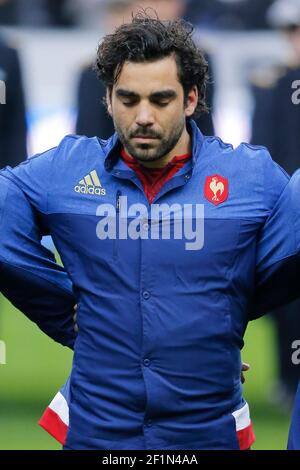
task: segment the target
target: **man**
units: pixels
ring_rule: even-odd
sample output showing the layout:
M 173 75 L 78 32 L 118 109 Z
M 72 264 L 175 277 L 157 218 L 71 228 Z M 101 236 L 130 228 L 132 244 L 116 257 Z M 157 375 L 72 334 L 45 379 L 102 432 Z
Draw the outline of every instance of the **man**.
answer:
M 257 271 L 256 253 L 260 235 L 289 179 L 283 170 L 273 162 L 265 148 L 242 144 L 236 150 L 216 137 L 205 138 L 190 117 L 205 110 L 206 61 L 192 39 L 192 26 L 181 21 L 167 23 L 140 13 L 128 24 L 122 25 L 100 42 L 97 58 L 98 74 L 107 87 L 107 104 L 117 132 L 107 141 L 95 138 L 68 136 L 58 146 L 12 169 L 2 171 L 3 176 L 16 184 L 23 192 L 38 216 L 33 225 L 44 234 L 51 234 L 72 282 L 78 305 L 77 319 L 79 328 L 69 389 L 70 424 L 65 444 L 67 449 L 248 449 L 254 440 L 248 405 L 243 398 L 240 380 L 242 338 L 249 319 L 262 314 L 271 296 L 267 288 L 271 275 L 275 280 L 281 257 L 266 236 Z M 276 296 L 285 289 L 278 282 Z M 7 198 L 7 207 L 13 206 L 13 200 Z
M 5 44 L 0 37 L 0 128 L 0 169 L 6 165 L 15 166 L 26 158 L 26 131 L 25 108 L 21 73 L 18 56 L 16 51 Z

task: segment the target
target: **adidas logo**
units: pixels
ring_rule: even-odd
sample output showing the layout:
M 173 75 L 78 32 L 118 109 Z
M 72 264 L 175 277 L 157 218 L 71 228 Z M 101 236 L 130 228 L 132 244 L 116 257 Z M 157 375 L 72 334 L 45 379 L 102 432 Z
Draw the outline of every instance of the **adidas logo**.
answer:
M 106 189 L 103 188 L 100 181 L 96 171 L 94 170 L 93 170 L 81 180 L 80 180 L 78 185 L 74 188 L 75 192 L 83 194 L 86 194 L 102 196 L 106 195 Z

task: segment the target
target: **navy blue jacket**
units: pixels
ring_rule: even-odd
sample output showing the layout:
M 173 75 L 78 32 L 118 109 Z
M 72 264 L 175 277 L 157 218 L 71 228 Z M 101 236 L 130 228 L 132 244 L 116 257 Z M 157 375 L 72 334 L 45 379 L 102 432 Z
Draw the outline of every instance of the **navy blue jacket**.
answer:
M 294 173 L 294 174 L 282 193 L 271 215 L 265 224 L 259 244 L 258 255 L 258 267 L 267 262 L 269 267 L 261 279 L 265 284 L 266 291 L 271 293 L 272 303 L 276 305 L 278 301 L 282 303 L 289 299 L 291 295 L 295 298 L 299 296 L 300 288 L 299 290 L 300 268 L 299 270 L 300 253 L 300 169 Z M 299 384 L 295 401 L 294 410 L 289 434 L 288 445 L 288 450 L 300 450 L 300 382 Z M 299 352 L 293 349 L 293 344 L 291 344 L 290 353 L 290 360 L 296 366 L 299 360 Z M 295 331 L 295 342 L 300 339 Z M 269 248 L 272 247 L 272 255 Z
M 241 361 L 240 352 L 248 319 L 264 314 L 271 292 L 262 289 L 282 261 L 279 249 L 263 230 L 289 180 L 285 172 L 273 162 L 266 148 L 242 144 L 236 149 L 215 137 L 204 137 L 192 120 L 188 128 L 192 138 L 192 159 L 164 185 L 150 207 L 138 177 L 120 158 L 120 143 L 116 134 L 107 141 L 96 138 L 67 136 L 59 146 L 1 173 L 20 188 L 37 214 L 33 227 L 44 234 L 51 234 L 73 285 L 76 301 L 79 305 L 78 316 L 79 333 L 77 338 L 70 382 L 69 409 L 69 423 L 66 447 L 74 449 L 238 449 L 252 442 L 239 435 L 240 431 L 248 433 L 251 425 L 248 407 L 243 398 L 240 377 Z M 186 248 L 190 242 L 188 232 L 177 238 L 174 231 L 184 205 L 193 207 L 186 220 L 197 225 L 196 204 L 204 209 L 204 242 L 198 250 Z M 163 214 L 156 219 L 149 216 L 153 204 L 159 204 Z M 164 224 L 170 221 L 172 236 L 164 239 L 161 235 Z M 174 208 L 170 218 L 165 217 L 166 206 Z M 124 213 L 128 216 L 125 227 L 131 235 L 124 235 Z M 13 207 L 13 200 L 6 199 L 6 207 Z

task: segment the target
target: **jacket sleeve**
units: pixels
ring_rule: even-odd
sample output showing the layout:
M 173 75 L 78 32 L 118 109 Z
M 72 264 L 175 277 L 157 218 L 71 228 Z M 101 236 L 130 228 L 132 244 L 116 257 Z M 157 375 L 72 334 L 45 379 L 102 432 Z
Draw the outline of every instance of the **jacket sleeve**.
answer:
M 73 327 L 73 309 L 76 302 L 72 289 L 72 284 L 64 269 L 57 264 L 52 253 L 40 244 L 41 236 L 36 213 L 24 194 L 12 181 L 0 175 L 0 290 L 7 299 L 30 319 L 38 325 L 40 329 L 56 341 L 66 346 L 73 347 L 75 339 L 75 333 Z
M 257 252 L 256 279 L 256 289 L 250 319 L 256 318 L 278 307 L 294 300 L 300 296 L 300 169 L 292 177 L 281 194 L 272 212 L 263 227 L 259 238 Z

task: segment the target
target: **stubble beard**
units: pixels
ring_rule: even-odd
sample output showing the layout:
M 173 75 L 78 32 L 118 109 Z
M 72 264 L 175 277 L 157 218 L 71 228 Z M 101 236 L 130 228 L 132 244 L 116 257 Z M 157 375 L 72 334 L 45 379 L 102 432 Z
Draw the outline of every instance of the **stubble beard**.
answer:
M 185 127 L 185 119 L 180 120 L 175 128 L 173 128 L 170 134 L 167 138 L 162 137 L 154 142 L 159 142 L 158 145 L 149 144 L 147 143 L 136 146 L 132 145 L 131 140 L 131 135 L 127 136 L 121 129 L 116 122 L 114 123 L 115 129 L 123 146 L 124 146 L 126 150 L 133 158 L 142 163 L 145 162 L 152 162 L 157 161 L 164 157 L 165 155 L 169 154 L 176 145 L 181 137 Z M 147 131 L 140 131 L 138 135 L 143 135 L 147 136 Z M 148 134 L 149 138 L 151 135 Z

